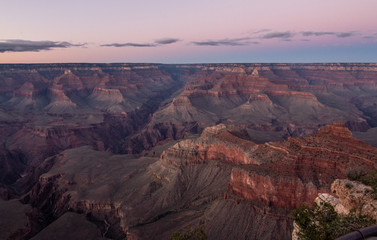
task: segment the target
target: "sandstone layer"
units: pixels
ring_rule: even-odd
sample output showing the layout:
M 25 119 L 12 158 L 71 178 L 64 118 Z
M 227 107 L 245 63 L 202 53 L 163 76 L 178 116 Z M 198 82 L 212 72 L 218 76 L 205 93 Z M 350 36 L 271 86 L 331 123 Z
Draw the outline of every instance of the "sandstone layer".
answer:
M 46 159 L 42 165 L 52 165 L 48 171 L 40 176 L 37 183 L 29 194 L 23 198 L 23 202 L 29 204 L 39 213 L 46 223 L 57 221 L 69 211 L 86 215 L 86 220 L 95 223 L 102 236 L 113 239 L 127 238 L 134 239 L 162 239 L 169 238 L 173 232 L 188 226 L 198 226 L 202 224 L 209 239 L 228 239 L 234 237 L 238 239 L 290 239 L 292 230 L 292 221 L 288 215 L 291 210 L 303 204 L 311 204 L 319 192 L 330 192 L 331 183 L 337 178 L 345 177 L 345 170 L 352 167 L 375 169 L 377 162 L 377 149 L 352 137 L 351 132 L 342 124 L 334 124 L 320 129 L 315 135 L 301 138 L 291 138 L 285 141 L 257 144 L 249 140 L 246 131 L 221 125 L 205 128 L 200 137 L 174 142 L 167 142 L 165 146 L 155 147 L 147 156 L 133 155 L 114 155 L 110 153 L 96 151 L 87 146 L 65 151 L 55 157 Z M 31 236 L 45 227 L 41 226 L 25 232 Z
M 73 218 L 82 223 L 95 223 L 103 237 L 168 238 L 172 232 L 186 226 L 194 226 L 204 221 L 206 233 L 213 238 L 231 238 L 231 229 L 237 229 L 237 238 L 265 239 L 276 238 L 287 239 L 292 225 L 286 211 L 303 203 L 310 203 L 318 191 L 330 192 L 330 182 L 344 176 L 347 168 L 358 166 L 368 169 L 375 168 L 375 150 L 369 145 L 353 138 L 346 126 L 360 138 L 376 145 L 377 64 L 202 64 L 180 65 L 144 64 L 23 64 L 17 65 L 0 65 L 0 197 L 5 200 L 20 199 L 31 206 L 25 228 L 17 234 L 26 238 L 34 236 L 68 212 L 83 214 Z M 310 137 L 321 127 L 334 122 L 342 122 L 325 128 Z M 162 229 L 159 236 L 156 229 Z

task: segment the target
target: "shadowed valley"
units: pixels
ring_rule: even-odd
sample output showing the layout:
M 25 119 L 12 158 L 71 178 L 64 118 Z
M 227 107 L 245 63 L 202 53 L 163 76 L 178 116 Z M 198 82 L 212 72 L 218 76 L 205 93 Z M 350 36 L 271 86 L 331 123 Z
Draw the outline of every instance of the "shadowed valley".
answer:
M 168 239 L 175 232 L 185 227 L 202 225 L 209 239 L 291 239 L 292 221 L 288 212 L 304 203 L 311 204 L 319 192 L 330 192 L 330 185 L 337 178 L 344 178 L 348 168 L 375 169 L 377 161 L 376 136 L 377 122 L 377 64 L 207 64 L 199 65 L 121 64 L 41 64 L 37 65 L 0 65 L 0 164 L 0 211 L 10 210 L 0 216 L 3 237 L 11 239 L 44 239 L 52 233 L 62 236 L 68 227 L 72 236 L 88 236 L 92 239 Z M 6 218 L 18 223 L 12 227 L 6 227 Z

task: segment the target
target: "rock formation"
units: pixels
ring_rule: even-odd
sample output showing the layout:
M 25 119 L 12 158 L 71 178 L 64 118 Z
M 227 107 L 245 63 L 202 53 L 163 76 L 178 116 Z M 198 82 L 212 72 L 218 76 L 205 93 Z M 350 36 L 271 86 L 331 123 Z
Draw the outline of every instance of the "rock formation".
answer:
M 212 239 L 218 238 L 223 239 L 234 237 L 241 239 L 269 239 L 273 238 L 290 239 L 293 226 L 288 212 L 304 203 L 311 204 L 319 192 L 331 192 L 330 186 L 335 179 L 344 177 L 346 169 L 356 166 L 369 169 L 374 168 L 377 161 L 377 149 L 352 137 L 350 131 L 342 124 L 336 124 L 322 128 L 315 135 L 301 138 L 291 138 L 285 141 L 260 144 L 253 143 L 242 129 L 229 128 L 222 124 L 204 129 L 200 137 L 174 142 L 167 142 L 165 146 L 156 146 L 147 156 L 141 157 L 137 155 L 114 155 L 110 153 L 96 151 L 87 146 L 65 151 L 55 157 L 46 159 L 41 166 L 42 174 L 30 193 L 22 201 L 29 204 L 41 214 L 44 221 L 59 221 L 68 212 L 84 213 L 86 221 L 93 221 L 105 237 L 117 239 L 124 237 L 139 239 L 157 239 L 168 238 L 173 232 L 185 227 L 203 224 L 206 234 Z M 27 234 L 32 234 L 32 230 L 24 230 Z
M 331 185 L 331 193 L 319 193 L 314 202 L 319 206 L 324 203 L 330 204 L 334 209 L 336 213 L 342 216 L 349 215 L 353 210 L 355 215 L 356 216 L 366 216 L 372 219 L 377 220 L 377 201 L 372 193 L 372 188 L 361 183 L 357 181 L 352 181 L 348 179 L 336 179 Z M 292 234 L 292 240 L 298 240 L 298 234 L 301 230 L 297 223 L 294 221 L 294 226 Z M 361 229 L 350 226 L 346 226 L 350 232 Z M 369 227 L 368 225 L 363 227 Z
M 343 214 L 348 214 L 351 210 L 355 210 L 356 214 L 367 215 L 377 220 L 377 200 L 371 195 L 372 188 L 361 183 L 356 181 L 352 181 L 345 179 L 337 179 L 332 183 L 331 188 L 332 194 L 337 197 L 334 197 L 336 202 L 333 203 L 335 209 L 338 213 Z
M 203 64 L 181 65 L 139 64 L 36 64 L 32 65 L 0 65 L 0 197 L 5 200 L 20 198 L 27 208 L 24 213 L 14 213 L 18 217 L 26 215 L 30 219 L 11 231 L 20 238 L 41 237 L 61 227 L 69 219 L 92 228 L 94 224 L 103 237 L 153 239 L 169 238 L 172 233 L 184 227 L 203 223 L 209 238 L 288 239 L 293 226 L 287 212 L 303 203 L 310 204 L 318 192 L 330 192 L 330 184 L 336 178 L 344 178 L 346 169 L 355 166 L 368 169 L 376 168 L 376 150 L 371 146 L 352 137 L 356 136 L 376 144 L 377 64 Z

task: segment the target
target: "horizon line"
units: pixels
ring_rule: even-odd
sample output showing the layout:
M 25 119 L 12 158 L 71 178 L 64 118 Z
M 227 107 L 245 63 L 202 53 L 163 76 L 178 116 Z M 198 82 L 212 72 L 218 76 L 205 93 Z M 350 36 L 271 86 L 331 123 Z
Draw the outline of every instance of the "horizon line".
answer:
M 14 62 L 6 63 L 0 63 L 0 65 L 36 65 L 59 64 L 132 64 L 137 65 L 135 64 L 140 64 L 147 65 L 145 64 L 156 65 L 197 65 L 224 64 L 377 64 L 377 62 L 363 61 L 342 61 L 336 62 L 332 61 L 326 62 L 327 61 L 320 62 L 316 61 L 310 62 L 268 62 L 262 61 L 260 62 L 198 62 L 176 63 L 170 63 L 148 62 L 39 62 L 27 63 L 29 62 L 21 63 L 17 63 L 19 62 L 13 63 Z

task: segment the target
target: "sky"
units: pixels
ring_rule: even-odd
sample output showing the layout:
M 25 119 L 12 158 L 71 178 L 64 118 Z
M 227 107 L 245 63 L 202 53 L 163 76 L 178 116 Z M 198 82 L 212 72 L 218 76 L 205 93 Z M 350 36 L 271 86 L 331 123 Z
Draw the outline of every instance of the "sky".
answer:
M 39 63 L 82 62 L 108 63 L 115 62 L 138 63 L 216 63 L 281 62 L 377 62 L 377 0 L 231 0 L 84 0 L 0 0 L 0 63 Z

